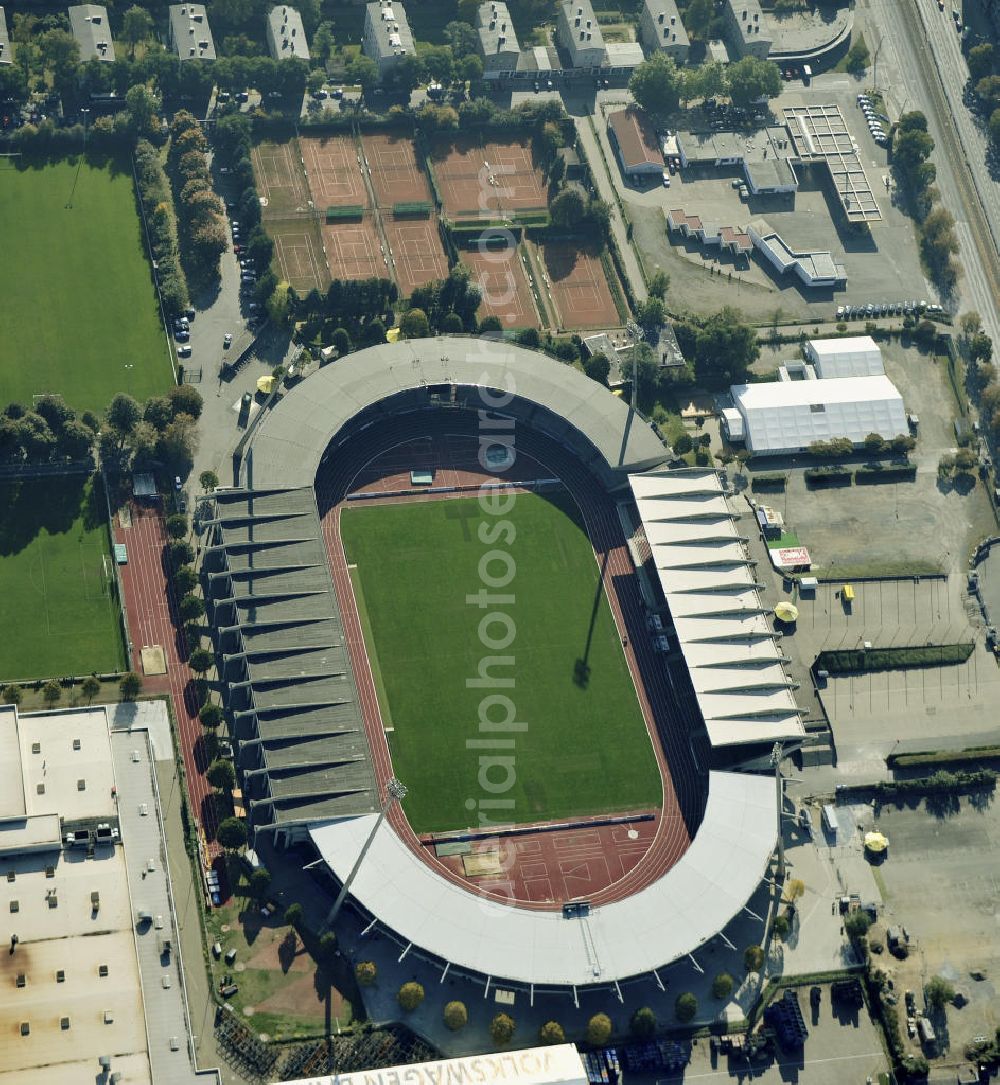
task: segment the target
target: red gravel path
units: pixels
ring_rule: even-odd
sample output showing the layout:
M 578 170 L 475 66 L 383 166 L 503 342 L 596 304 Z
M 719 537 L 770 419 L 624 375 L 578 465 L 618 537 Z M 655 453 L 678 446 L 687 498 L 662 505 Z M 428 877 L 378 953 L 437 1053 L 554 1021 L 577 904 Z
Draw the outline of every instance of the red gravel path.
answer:
M 433 857 L 411 829 L 400 807 L 394 807 L 389 819 L 402 840 L 443 876 L 469 889 L 529 908 L 548 909 L 559 907 L 565 893 L 588 896 L 596 905 L 624 898 L 663 876 L 686 852 L 703 812 L 704 795 L 687 738 L 687 727 L 645 629 L 643 605 L 615 505 L 576 458 L 553 441 L 521 426 L 516 437 L 517 455 L 540 466 L 542 475 L 560 477 L 582 510 L 597 560 L 602 564 L 609 601 L 620 633 L 628 638 L 627 657 L 661 771 L 664 790 L 662 807 L 651 840 L 646 822 L 636 825 L 641 837 L 624 847 L 620 827 L 563 831 L 518 838 L 518 871 L 501 885 L 473 883 Z M 393 768 L 339 531 L 340 501 L 360 483 L 374 489 L 393 489 L 400 481 L 400 462 L 410 442 L 433 435 L 439 466 L 477 483 L 486 477 L 473 459 L 456 463 L 456 452 L 474 436 L 475 416 L 469 412 L 440 412 L 396 417 L 371 426 L 331 456 L 316 481 L 324 534 L 379 784 L 390 777 Z M 553 838 L 528 858 L 541 835 L 556 837 L 565 832 L 576 834 L 558 845 Z M 383 485 L 376 483 L 380 467 L 373 462 L 384 455 Z M 644 855 L 635 854 L 647 839 Z
M 190 808 L 204 831 L 212 858 L 219 852 L 214 840 L 217 821 L 212 791 L 203 774 L 207 764 L 202 727 L 198 717 L 198 706 L 193 674 L 184 661 L 187 655 L 177 613 L 177 599 L 165 571 L 163 552 L 167 539 L 161 507 L 133 502 L 130 508 L 132 520 L 131 528 L 122 528 L 115 517 L 113 529 L 115 541 L 127 545 L 128 564 L 119 567 L 131 640 L 130 651 L 132 669 L 142 676 L 141 649 L 155 644 L 163 647 L 168 672 L 163 676 L 142 677 L 145 692 L 164 692 L 170 695 L 176 720 L 178 740 L 185 766 Z

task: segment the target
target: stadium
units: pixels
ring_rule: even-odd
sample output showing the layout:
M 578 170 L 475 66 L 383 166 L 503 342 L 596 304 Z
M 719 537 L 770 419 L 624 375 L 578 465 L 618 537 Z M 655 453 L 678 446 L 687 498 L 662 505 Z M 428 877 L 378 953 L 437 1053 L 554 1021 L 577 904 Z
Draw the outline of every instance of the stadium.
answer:
M 652 427 L 605 387 L 541 353 L 501 341 L 442 337 L 372 347 L 318 370 L 262 418 L 234 470 L 238 485 L 217 491 L 204 565 L 209 608 L 252 831 L 283 847 L 307 844 L 366 925 L 449 974 L 525 990 L 613 989 L 638 978 L 662 984 L 658 970 L 720 938 L 766 877 L 779 833 L 775 778 L 766 768 L 776 742 L 787 753 L 803 742 L 802 714 L 732 506 L 719 475 L 711 469 L 666 470 L 664 445 Z

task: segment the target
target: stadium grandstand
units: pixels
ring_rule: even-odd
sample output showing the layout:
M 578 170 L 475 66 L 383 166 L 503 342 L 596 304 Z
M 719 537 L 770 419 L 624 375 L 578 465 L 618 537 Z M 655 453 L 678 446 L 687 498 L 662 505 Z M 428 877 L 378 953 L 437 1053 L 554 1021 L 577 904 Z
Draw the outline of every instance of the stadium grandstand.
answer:
M 605 387 L 543 354 L 501 341 L 441 337 L 372 347 L 319 370 L 262 416 L 234 470 L 234 487 L 217 490 L 205 559 L 210 611 L 253 831 L 284 847 L 305 843 L 324 861 L 335 888 L 350 880 L 348 902 L 364 920 L 409 953 L 480 982 L 529 990 L 611 989 L 640 977 L 663 986 L 658 970 L 713 945 L 734 919 L 750 914 L 748 902 L 768 875 L 779 829 L 773 774 L 733 771 L 743 749 L 758 764 L 762 747 L 801 740 L 802 724 L 727 496 L 714 471 L 662 471 L 668 452 L 652 427 Z M 393 774 L 389 746 L 367 668 L 335 513 L 361 471 L 380 454 L 436 432 L 474 436 L 482 421 L 502 414 L 518 426 L 518 449 L 553 471 L 581 508 L 596 549 L 633 555 L 627 569 L 606 581 L 640 674 L 634 677 L 653 702 L 664 786 L 677 802 L 636 869 L 588 899 L 515 904 L 486 896 L 436 860 L 385 796 Z M 667 675 L 665 656 L 654 651 L 646 622 L 657 610 L 686 662 Z

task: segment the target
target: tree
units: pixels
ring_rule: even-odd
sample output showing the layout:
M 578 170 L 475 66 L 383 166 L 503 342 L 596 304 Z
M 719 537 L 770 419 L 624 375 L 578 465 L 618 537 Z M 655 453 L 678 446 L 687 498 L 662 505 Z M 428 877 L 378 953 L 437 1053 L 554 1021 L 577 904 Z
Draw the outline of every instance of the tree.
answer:
M 649 280 L 648 289 L 650 297 L 663 299 L 669 287 L 669 276 L 661 270 L 657 270 Z
M 704 40 L 708 38 L 711 24 L 715 16 L 715 9 L 714 0 L 690 0 L 684 18 L 685 25 L 691 37 L 697 40 Z
M 451 47 L 453 55 L 457 60 L 469 55 L 475 55 L 479 46 L 479 40 L 475 28 L 469 23 L 462 21 L 455 20 L 448 23 L 444 28 L 443 34 L 445 39 Z
M 23 694 L 21 688 L 12 684 L 5 685 L 2 691 L 3 703 L 10 705 L 17 705 L 21 703 Z
M 301 923 L 303 918 L 303 910 L 301 904 L 297 902 L 293 902 L 285 908 L 284 915 L 284 921 L 289 926 L 297 929 Z
M 734 983 L 733 978 L 727 973 L 723 972 L 716 975 L 712 983 L 711 991 L 713 997 L 719 1000 L 728 998 L 733 989 Z
M 879 455 L 884 452 L 886 443 L 883 437 L 877 433 L 872 432 L 866 435 L 863 443 L 866 451 L 872 455 Z
M 174 540 L 167 544 L 167 554 L 169 562 L 172 568 L 177 569 L 192 562 L 195 556 L 194 551 L 190 544 L 184 540 Z
M 657 1021 L 654 1011 L 649 1007 L 640 1007 L 634 1013 L 630 1022 L 630 1030 L 634 1036 L 640 1039 L 649 1039 L 656 1033 Z
M 694 994 L 689 992 L 684 992 L 677 997 L 674 1009 L 675 1015 L 678 1021 L 682 1023 L 688 1023 L 696 1016 L 698 1006 L 697 1000 Z
M 689 433 L 681 433 L 673 443 L 672 449 L 676 455 L 682 456 L 692 451 L 694 444 L 693 439 Z
M 786 902 L 792 902 L 802 897 L 805 891 L 805 885 L 803 880 L 795 878 L 788 881 L 784 887 L 783 898 Z
M 643 328 L 659 328 L 665 321 L 665 307 L 662 298 L 651 293 L 647 299 L 636 306 L 636 320 Z
M 393 90 L 402 95 L 409 96 L 415 88 L 422 83 L 426 75 L 425 65 L 422 57 L 415 54 L 406 54 L 399 58 L 389 70 L 386 81 Z
M 100 692 L 101 683 L 95 676 L 91 675 L 84 678 L 81 687 L 82 694 L 87 698 L 88 704 L 92 702 L 95 696 Z
M 587 1042 L 594 1046 L 603 1046 L 611 1038 L 613 1027 L 610 1019 L 605 1013 L 599 1013 L 592 1016 L 588 1022 L 586 1032 Z
M 867 68 L 870 58 L 870 52 L 863 38 L 858 38 L 852 44 L 846 56 L 846 67 L 848 72 L 857 76 L 862 76 Z
M 361 961 L 355 967 L 355 977 L 359 985 L 363 987 L 370 986 L 374 983 L 377 977 L 377 968 L 374 962 L 368 961 Z
M 787 916 L 783 914 L 779 914 L 775 918 L 773 926 L 773 931 L 776 937 L 783 940 L 788 934 L 791 928 L 790 922 Z
M 55 703 L 59 701 L 62 695 L 62 690 L 60 684 L 55 680 L 49 680 L 44 684 L 42 692 L 44 700 L 47 706 L 52 707 Z
M 112 400 L 107 409 L 105 417 L 109 426 L 124 439 L 132 432 L 135 426 L 141 419 L 142 413 L 137 401 L 129 395 L 119 393 Z
M 175 418 L 185 415 L 197 420 L 200 416 L 203 408 L 203 398 L 198 390 L 192 384 L 181 384 L 170 389 L 167 395 Z
M 607 385 L 611 367 L 609 360 L 603 352 L 597 352 L 584 361 L 584 371 L 587 376 L 599 383 Z
M 181 539 L 188 533 L 188 521 L 186 516 L 182 513 L 175 513 L 166 518 L 165 525 L 167 533 L 172 539 Z
M 970 360 L 976 363 L 983 362 L 989 362 L 992 358 L 992 342 L 991 337 L 982 331 L 978 331 L 969 341 L 968 351 Z
M 401 1008 L 406 1012 L 412 1012 L 424 1001 L 425 995 L 424 989 L 422 985 L 414 981 L 410 981 L 403 984 L 397 993 L 397 1000 Z
M 327 931 L 320 936 L 319 943 L 319 951 L 321 956 L 328 960 L 333 959 L 336 953 L 337 947 L 337 939 L 336 934 L 332 931 Z
M 285 281 L 279 281 L 270 297 L 266 301 L 265 306 L 269 320 L 276 327 L 282 327 L 287 324 L 290 313 L 290 284 Z
M 935 974 L 928 982 L 925 987 L 925 996 L 929 1005 L 938 1010 L 942 1010 L 945 1005 L 953 1001 L 956 993 L 953 985 L 943 977 Z
M 210 650 L 203 648 L 196 648 L 189 655 L 188 663 L 191 669 L 197 673 L 204 675 L 214 665 L 214 654 Z
M 206 770 L 205 775 L 207 781 L 217 789 L 228 793 L 232 792 L 236 785 L 236 773 L 232 762 L 227 759 L 220 758 L 213 761 Z
M 579 226 L 584 218 L 586 211 L 586 204 L 584 198 L 576 188 L 564 188 L 550 204 L 550 216 L 553 226 L 561 229 L 572 230 Z
M 120 693 L 123 700 L 127 701 L 131 701 L 136 699 L 142 688 L 142 679 L 136 672 L 130 671 L 123 676 L 119 684 Z
M 197 425 L 194 418 L 185 414 L 180 414 L 171 421 L 159 439 L 156 447 L 158 456 L 167 467 L 170 473 L 180 476 L 186 476 L 190 470 L 198 444 Z
M 339 356 L 342 357 L 351 352 L 352 348 L 351 340 L 348 332 L 343 327 L 337 327 L 332 334 L 331 343 L 335 348 Z
M 152 17 L 145 9 L 137 5 L 134 5 L 124 12 L 121 36 L 128 43 L 130 48 L 129 53 L 130 59 L 134 59 L 136 45 L 151 35 L 154 25 Z
M 176 589 L 182 596 L 193 591 L 198 583 L 198 578 L 196 573 L 190 565 L 185 565 L 177 569 L 174 575 L 174 585 Z
M 150 87 L 143 83 L 138 83 L 129 87 L 126 93 L 126 105 L 135 131 L 140 135 L 148 133 L 152 129 L 157 116 L 162 105 L 162 100 L 159 94 Z
M 447 1003 L 444 1008 L 443 1017 L 446 1027 L 453 1031 L 458 1031 L 466 1025 L 468 1020 L 468 1014 L 466 1006 L 463 1002 L 455 1000 Z
M 71 33 L 62 29 L 52 29 L 41 34 L 37 40 L 45 66 L 51 71 L 54 84 L 61 92 L 68 89 L 72 83 L 80 62 L 80 45 Z
M 219 486 L 219 479 L 216 473 L 210 470 L 205 470 L 199 474 L 199 483 L 205 493 L 213 491 Z
M 219 726 L 223 719 L 223 711 L 220 705 L 208 700 L 201 708 L 199 712 L 199 718 L 203 726 L 207 728 L 214 728 Z
M 400 329 L 405 339 L 417 339 L 429 337 L 431 333 L 427 315 L 422 309 L 414 308 L 407 311 L 400 321 Z
M 702 327 L 694 330 L 695 355 L 694 360 L 695 376 L 699 382 L 710 388 L 720 388 L 744 382 L 751 365 L 758 358 L 760 350 L 754 328 L 744 323 L 740 311 L 728 306 L 704 320 Z
M 516 1028 L 515 1020 L 509 1015 L 505 1013 L 498 1013 L 492 1020 L 490 1026 L 490 1033 L 493 1040 L 498 1046 L 508 1043 L 512 1038 Z
M 456 71 L 459 78 L 464 82 L 476 82 L 483 77 L 484 68 L 482 59 L 473 53 L 460 59 L 456 65 Z
M 674 60 L 661 51 L 638 66 L 633 73 L 628 86 L 638 104 L 652 114 L 663 115 L 671 113 L 677 109 L 679 101 L 680 75 Z
M 744 967 L 747 972 L 755 972 L 759 971 L 763 964 L 765 959 L 764 949 L 758 945 L 750 945 L 744 952 Z
M 964 337 L 970 338 L 980 331 L 982 325 L 980 314 L 971 310 L 961 314 L 958 320 L 959 326 Z
M 970 77 L 977 82 L 991 74 L 993 69 L 994 57 L 995 50 L 993 44 L 984 43 L 974 47 L 968 52 L 967 61 Z
M 991 113 L 988 124 L 990 139 L 995 146 L 1000 144 L 1000 107 Z
M 557 1021 L 548 1021 L 541 1026 L 539 1030 L 539 1042 L 544 1045 L 564 1044 L 566 1039 L 564 1029 Z
M 248 830 L 244 820 L 236 817 L 225 818 L 219 825 L 216 834 L 216 839 L 223 848 L 230 851 L 235 851 L 246 844 L 248 837 Z
M 261 866 L 253 870 L 249 878 L 249 887 L 252 894 L 258 898 L 262 898 L 266 893 L 270 885 L 272 878 L 269 870 L 265 867 Z
M 924 319 L 919 322 L 913 332 L 914 339 L 918 346 L 924 350 L 928 350 L 934 346 L 937 338 L 937 327 L 932 321 Z
M 193 620 L 199 618 L 205 614 L 205 606 L 203 601 L 200 597 L 193 594 L 188 594 L 181 599 L 178 609 L 182 620 L 187 621 Z
M 776 63 L 747 55 L 726 69 L 726 80 L 730 99 L 737 108 L 747 109 L 762 98 L 774 98 L 781 92 L 782 84 L 780 69 Z
M 862 909 L 856 909 L 847 916 L 844 923 L 845 931 L 852 940 L 858 940 L 864 937 L 867 933 L 871 925 L 871 919 L 869 913 Z

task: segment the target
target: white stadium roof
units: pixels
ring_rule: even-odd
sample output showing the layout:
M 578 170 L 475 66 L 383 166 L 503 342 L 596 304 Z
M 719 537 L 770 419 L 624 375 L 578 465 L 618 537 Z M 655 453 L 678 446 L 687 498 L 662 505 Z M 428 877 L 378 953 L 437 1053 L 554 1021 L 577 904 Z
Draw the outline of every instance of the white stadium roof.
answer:
M 463 969 L 515 983 L 560 986 L 605 985 L 652 971 L 692 952 L 723 930 L 751 897 L 763 877 L 777 837 L 777 816 L 773 778 L 727 772 L 710 772 L 705 816 L 687 852 L 661 879 L 621 901 L 592 908 L 587 917 L 565 918 L 560 911 L 525 910 L 482 897 L 442 877 L 399 838 L 387 821 L 382 823 L 351 887 L 351 896 L 404 944 Z M 373 814 L 311 826 L 311 837 L 338 880 L 345 880 L 378 816 Z
M 628 476 L 652 555 L 712 746 L 803 738 L 801 718 L 770 622 L 770 609 L 763 604 L 741 533 L 717 473 L 709 468 L 675 471 L 661 469 Z
M 816 367 L 817 376 L 823 379 L 881 375 L 885 372 L 880 348 L 870 335 L 834 339 L 809 340 L 805 347 L 805 355 Z
M 856 444 L 862 443 L 867 435 L 874 432 L 888 439 L 909 431 L 902 396 L 886 375 L 873 375 L 821 380 L 777 382 L 733 386 L 731 390 L 737 408 L 744 418 L 747 449 L 759 454 L 793 452 L 806 448 L 815 441 L 846 437 Z

